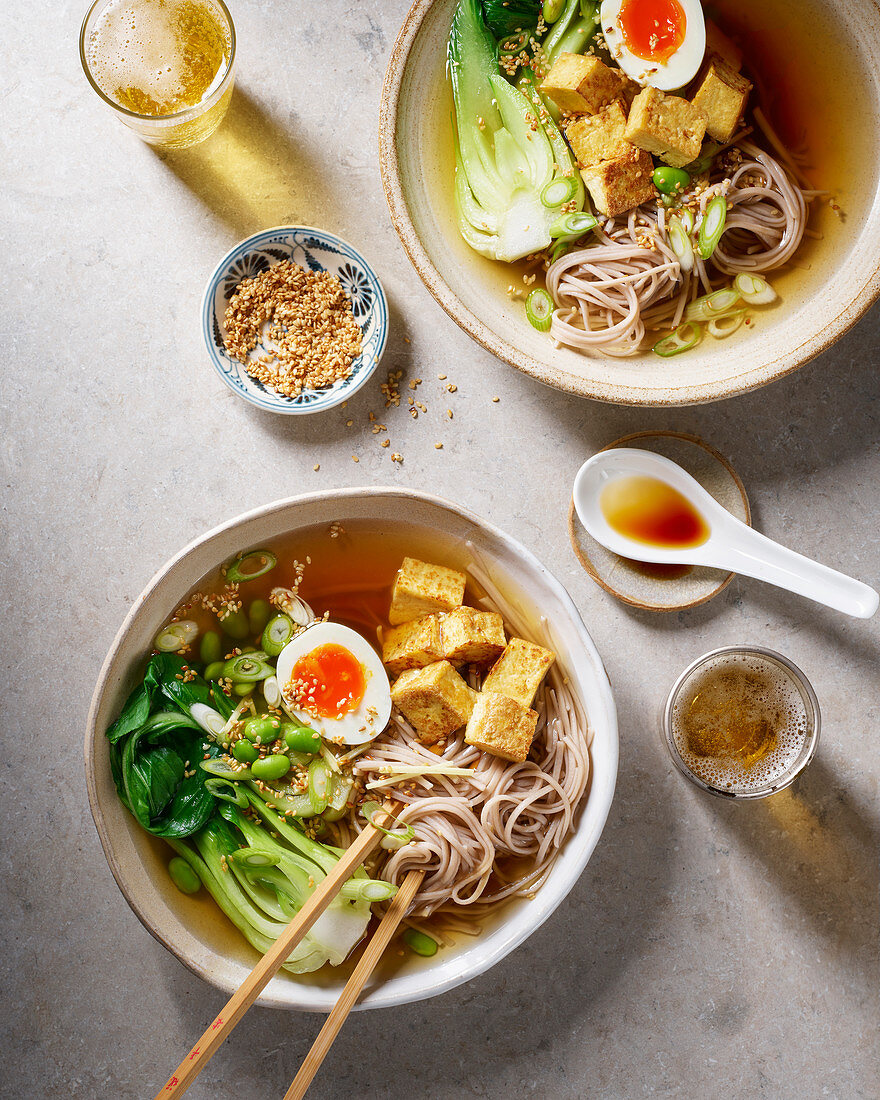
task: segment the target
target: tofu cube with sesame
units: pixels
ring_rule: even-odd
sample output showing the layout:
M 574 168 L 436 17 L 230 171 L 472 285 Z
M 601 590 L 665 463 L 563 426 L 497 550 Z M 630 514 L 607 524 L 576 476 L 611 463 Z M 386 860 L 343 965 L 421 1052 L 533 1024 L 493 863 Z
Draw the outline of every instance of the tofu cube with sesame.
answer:
M 540 91 L 554 101 L 561 111 L 572 114 L 594 114 L 607 104 L 623 95 L 628 79 L 620 70 L 610 68 L 596 57 L 570 53 L 561 53 L 540 85 Z
M 692 99 L 693 104 L 703 111 L 707 119 L 706 131 L 715 141 L 725 144 L 731 140 L 739 127 L 752 86 L 750 82 L 738 72 L 720 61 L 711 61 Z
M 666 94 L 652 87 L 646 87 L 636 96 L 629 113 L 625 137 L 630 143 L 675 167 L 684 167 L 699 155 L 706 128 L 706 115 L 701 108 L 683 98 Z
M 525 762 L 535 734 L 538 714 L 514 699 L 492 692 L 484 691 L 477 695 L 465 734 L 465 743 L 513 762 Z
M 500 658 L 492 667 L 482 686 L 484 690 L 504 695 L 515 700 L 527 708 L 531 706 L 540 685 L 555 660 L 555 653 L 521 638 L 511 638 Z
M 439 616 L 434 615 L 393 627 L 383 632 L 382 645 L 382 661 L 391 676 L 398 675 L 409 669 L 420 668 L 443 659 L 440 620 Z
M 465 574 L 439 565 L 424 562 L 413 558 L 405 557 L 394 581 L 389 618 L 390 624 L 395 625 L 419 619 L 437 612 L 450 610 L 461 605 L 463 601 L 466 581 Z
M 706 39 L 705 56 L 711 60 L 719 60 L 738 73 L 742 69 L 743 54 L 740 50 L 728 36 L 724 34 L 712 20 L 708 19 L 705 22 L 705 31 Z
M 565 135 L 581 169 L 627 154 L 633 147 L 625 138 L 627 116 L 620 101 L 616 99 L 595 114 L 578 116 L 569 122 L 565 129 Z
M 581 174 L 596 209 L 601 213 L 612 217 L 631 209 L 657 196 L 653 181 L 653 163 L 650 154 L 632 147 L 628 153 L 583 169 Z
M 404 671 L 396 681 L 391 690 L 392 701 L 411 724 L 422 743 L 433 744 L 445 738 L 466 724 L 471 715 L 478 693 L 471 688 L 449 662 L 444 660 L 421 668 Z
M 498 613 L 481 611 L 468 607 L 461 607 L 441 616 L 442 657 L 455 665 L 493 661 L 503 652 L 506 642 L 502 617 Z

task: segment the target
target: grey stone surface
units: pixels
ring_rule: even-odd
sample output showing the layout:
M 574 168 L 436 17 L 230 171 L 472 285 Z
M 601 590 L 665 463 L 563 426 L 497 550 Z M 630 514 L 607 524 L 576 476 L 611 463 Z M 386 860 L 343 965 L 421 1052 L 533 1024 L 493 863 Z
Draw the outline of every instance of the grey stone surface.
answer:
M 211 525 L 271 499 L 321 487 L 388 483 L 429 490 L 469 505 L 531 547 L 570 589 L 608 666 L 620 710 L 621 762 L 617 795 L 599 849 L 573 893 L 549 923 L 501 965 L 465 987 L 424 1004 L 351 1018 L 312 1090 L 316 1098 L 696 1097 L 865 1098 L 880 1094 L 878 1051 L 878 630 L 747 580 L 736 580 L 714 603 L 667 618 L 620 607 L 582 573 L 567 543 L 564 518 L 572 477 L 584 457 L 627 430 L 671 427 L 702 435 L 732 460 L 750 491 L 756 525 L 773 537 L 876 584 L 879 572 L 878 309 L 822 358 L 768 389 L 721 404 L 667 412 L 604 407 L 547 390 L 487 356 L 444 316 L 413 273 L 387 217 L 377 165 L 376 121 L 383 71 L 406 0 L 366 3 L 238 0 L 239 84 L 228 122 L 207 146 L 161 157 L 123 130 L 89 91 L 77 65 L 76 38 L 85 3 L 0 6 L 4 62 L 0 203 L 6 257 L 2 308 L 7 367 L 0 402 L 3 645 L 2 1042 L 3 1097 L 131 1099 L 151 1096 L 223 1001 L 146 934 L 111 880 L 89 814 L 80 759 L 86 709 L 101 660 L 132 600 L 163 560 Z M 425 380 L 419 394 L 430 412 L 414 422 L 402 408 L 384 417 L 404 466 L 395 467 L 366 427 L 367 411 L 381 408 L 376 382 L 343 409 L 317 419 L 275 419 L 235 400 L 209 370 L 195 318 L 203 283 L 220 254 L 250 231 L 281 222 L 319 223 L 360 245 L 386 281 L 393 328 L 385 363 Z M 794 790 L 754 806 L 721 805 L 688 786 L 674 771 L 658 739 L 658 711 L 666 690 L 685 663 L 712 646 L 743 641 L 778 647 L 808 672 L 820 697 L 825 723 L 818 758 Z M 192 1097 L 272 1099 L 282 1095 L 319 1027 L 317 1017 L 253 1010 L 190 1091 Z M 457 394 L 442 393 L 440 372 L 458 384 Z

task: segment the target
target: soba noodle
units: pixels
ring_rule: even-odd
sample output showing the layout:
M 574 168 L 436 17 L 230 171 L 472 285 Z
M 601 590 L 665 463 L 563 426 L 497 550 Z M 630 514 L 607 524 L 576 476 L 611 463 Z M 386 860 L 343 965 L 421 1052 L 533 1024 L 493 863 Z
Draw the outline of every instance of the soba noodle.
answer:
M 455 778 L 434 776 L 403 781 L 389 791 L 405 805 L 398 818 L 414 827 L 417 838 L 401 850 L 389 853 L 373 872 L 397 884 L 411 868 L 428 869 L 415 902 L 414 923 L 427 916 L 440 917 L 447 930 L 475 932 L 491 908 L 510 896 L 529 896 L 542 884 L 572 826 L 590 777 L 588 725 L 583 710 L 556 665 L 534 703 L 540 715 L 531 760 L 515 764 L 465 744 L 462 730 L 437 756 L 420 743 L 406 719 L 396 713 L 389 728 L 354 765 L 354 772 L 365 782 L 383 777 L 380 767 L 390 764 L 409 766 L 445 764 L 475 769 L 473 776 Z M 488 596 L 480 602 L 485 609 L 499 611 L 510 629 L 523 633 L 514 610 L 504 601 L 481 570 L 470 569 Z M 362 818 L 341 825 L 340 843 L 350 843 L 352 826 L 362 828 Z
M 725 166 L 713 170 L 714 179 L 699 193 L 684 195 L 682 205 L 691 207 L 698 223 L 709 201 L 717 194 L 725 195 L 728 210 L 724 233 L 708 261 L 695 254 L 694 270 L 684 273 L 668 239 L 667 209 L 660 203 L 646 203 L 621 216 L 604 219 L 595 231 L 597 243 L 566 253 L 550 266 L 546 275 L 547 288 L 557 307 L 549 333 L 558 343 L 581 349 L 596 349 L 610 356 L 627 357 L 642 349 L 648 333 L 677 328 L 689 301 L 722 285 L 739 272 L 762 274 L 788 263 L 800 243 L 807 225 L 807 201 L 815 194 L 798 186 L 782 163 L 749 141 L 741 139 L 715 163 Z

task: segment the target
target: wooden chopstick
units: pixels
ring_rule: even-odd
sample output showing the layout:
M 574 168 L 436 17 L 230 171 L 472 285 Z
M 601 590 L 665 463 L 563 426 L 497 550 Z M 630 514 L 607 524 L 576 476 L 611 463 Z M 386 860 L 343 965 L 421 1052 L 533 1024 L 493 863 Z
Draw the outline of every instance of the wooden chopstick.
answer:
M 426 871 L 421 870 L 411 870 L 405 877 L 374 935 L 345 986 L 343 991 L 308 1053 L 290 1087 L 284 1096 L 284 1100 L 302 1100 L 305 1094 L 370 975 L 378 963 L 419 888 Z
M 192 1083 L 225 1039 L 231 1032 L 290 954 L 329 905 L 347 880 L 378 844 L 383 834 L 371 821 L 346 851 L 299 912 L 294 917 L 207 1029 L 167 1082 L 156 1095 L 156 1100 L 181 1096 Z M 387 824 L 380 812 L 392 818 L 399 808 L 399 803 L 388 802 L 374 816 L 382 824 Z

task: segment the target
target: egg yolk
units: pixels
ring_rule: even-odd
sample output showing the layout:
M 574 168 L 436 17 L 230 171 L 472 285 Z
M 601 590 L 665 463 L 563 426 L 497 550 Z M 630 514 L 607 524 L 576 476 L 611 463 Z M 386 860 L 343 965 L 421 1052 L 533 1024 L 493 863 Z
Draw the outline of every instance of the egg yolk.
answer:
M 298 701 L 303 709 L 323 718 L 337 718 L 356 709 L 363 699 L 366 684 L 363 666 L 347 648 L 334 643 L 327 643 L 316 648 L 298 659 L 292 671 L 291 682 L 295 687 Z
M 684 41 L 687 24 L 686 14 L 677 0 L 623 0 L 618 17 L 620 29 L 625 45 L 634 56 L 647 61 L 665 62 L 678 50 Z

